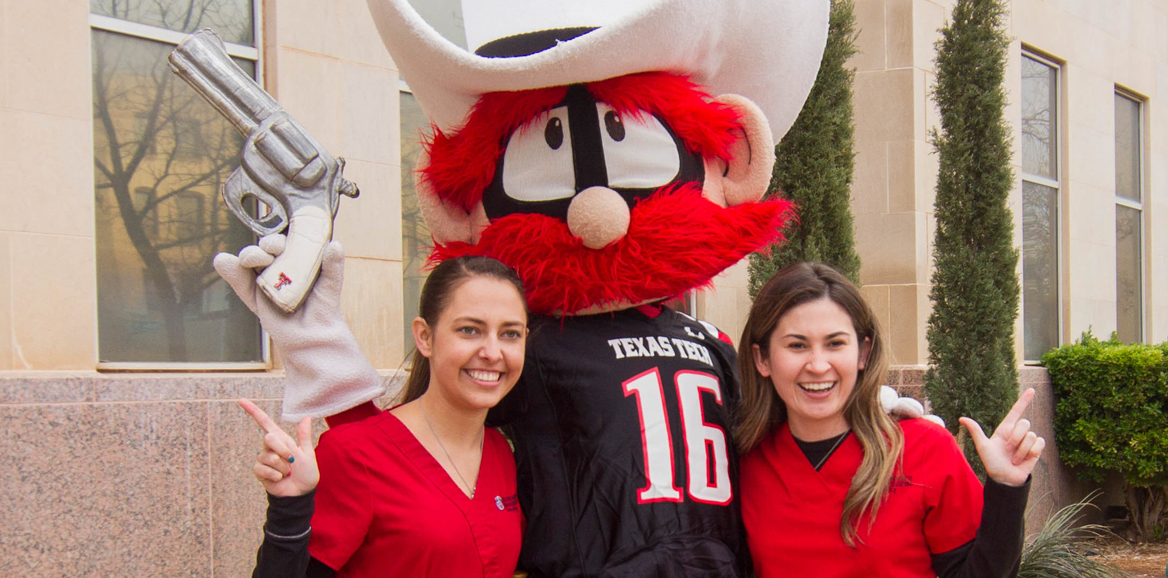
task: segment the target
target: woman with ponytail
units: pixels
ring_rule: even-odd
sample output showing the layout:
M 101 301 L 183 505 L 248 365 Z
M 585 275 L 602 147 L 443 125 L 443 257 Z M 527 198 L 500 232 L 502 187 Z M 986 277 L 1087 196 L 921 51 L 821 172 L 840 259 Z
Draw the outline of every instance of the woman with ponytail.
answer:
M 743 457 L 740 477 L 743 517 L 758 578 L 782 576 L 850 577 L 1003 578 L 1016 575 L 1023 538 L 1023 517 L 1031 472 L 1045 444 L 1021 417 L 1034 392 L 1026 391 L 990 438 L 973 421 L 962 417 L 989 475 L 984 490 L 949 431 L 925 419 L 894 421 L 881 409 L 878 392 L 886 374 L 885 343 L 873 313 L 852 283 L 826 264 L 802 263 L 783 268 L 766 284 L 755 299 L 739 345 L 738 365 L 743 395 L 734 438 Z
M 254 577 L 402 576 L 512 578 L 520 549 L 522 520 L 517 501 L 515 460 L 505 439 L 494 429 L 483 426 L 486 415 L 514 386 L 523 368 L 528 318 L 522 283 L 513 271 L 498 261 L 483 257 L 460 257 L 440 263 L 430 274 L 422 290 L 419 315 L 412 323 L 416 349 L 401 406 L 325 431 L 314 451 L 308 417 L 300 423 L 295 441 L 250 401 L 239 402 L 266 432 L 263 451 L 257 459 L 255 474 L 270 495 L 264 541 L 258 552 Z

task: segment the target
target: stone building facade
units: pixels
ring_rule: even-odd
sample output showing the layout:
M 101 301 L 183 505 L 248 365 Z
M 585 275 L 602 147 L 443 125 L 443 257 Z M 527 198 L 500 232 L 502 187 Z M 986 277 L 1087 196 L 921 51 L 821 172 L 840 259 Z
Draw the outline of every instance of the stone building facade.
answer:
M 249 472 L 260 437 L 234 400 L 248 396 L 275 412 L 281 395 L 280 367 L 258 328 L 209 271 L 209 255 L 250 240 L 224 211 L 216 190 L 231 168 L 223 153 L 240 139 L 192 100 L 158 61 L 185 33 L 209 22 L 228 40 L 231 53 L 334 154 L 347 159 L 346 175 L 364 191 L 358 199 L 342 199 L 335 235 L 346 247 L 344 311 L 367 355 L 391 380 L 399 375 L 419 281 L 416 268 L 428 236 L 416 218 L 411 171 L 424 121 L 378 37 L 363 0 L 207 0 L 157 3 L 67 0 L 0 1 L 0 325 L 0 569 L 29 576 L 92 575 L 247 575 L 260 537 L 264 494 Z M 1168 94 L 1168 0 L 1014 0 L 1009 16 L 1008 117 L 1015 129 L 1017 187 L 1011 199 L 1024 293 L 1017 329 L 1019 364 L 1087 329 L 1158 343 L 1168 338 L 1168 117 L 1158 109 Z M 860 53 L 854 58 L 857 158 L 853 204 L 864 291 L 891 337 L 895 384 L 911 393 L 925 364 L 935 159 L 927 137 L 938 119 L 929 97 L 934 41 L 953 3 L 947 0 L 856 0 Z M 684 304 L 731 335 L 739 334 L 749 308 L 745 265 L 739 264 Z M 1036 479 L 1050 489 L 1048 508 L 1082 494 L 1050 453 Z M 453 38 L 460 34 L 457 1 L 417 0 L 420 10 Z M 1045 399 L 1034 420 L 1049 435 L 1050 396 L 1043 369 L 1026 367 L 1022 381 L 1038 384 Z

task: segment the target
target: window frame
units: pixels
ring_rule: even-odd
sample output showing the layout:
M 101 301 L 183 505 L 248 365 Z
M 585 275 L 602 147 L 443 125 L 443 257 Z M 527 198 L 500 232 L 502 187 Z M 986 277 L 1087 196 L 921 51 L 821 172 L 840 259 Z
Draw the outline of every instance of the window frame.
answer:
M 1063 214 L 1066 205 L 1065 190 L 1062 185 L 1065 180 L 1064 141 L 1066 135 L 1064 117 L 1064 82 L 1063 77 L 1064 63 L 1047 56 L 1023 43 L 1020 53 L 1021 60 L 1027 58 L 1054 69 L 1054 106 L 1051 124 L 1057 131 L 1056 138 L 1051 141 L 1055 149 L 1054 161 L 1056 165 L 1052 172 L 1056 178 L 1027 173 L 1024 168 L 1019 148 L 1018 173 L 1022 186 L 1018 187 L 1021 195 L 1027 182 L 1054 189 L 1057 204 L 1053 209 L 1055 224 L 1053 244 L 1055 248 L 1055 309 L 1057 321 L 1056 333 L 1057 337 L 1056 347 L 1064 343 L 1065 320 L 1064 301 L 1065 292 L 1064 281 L 1066 247 L 1063 243 L 1063 233 L 1064 229 Z M 1024 365 L 1040 365 L 1041 359 L 1028 359 L 1025 354 L 1025 277 L 1020 280 L 1020 308 L 1022 319 L 1022 356 Z M 1021 269 L 1024 275 L 1025 267 L 1024 263 L 1025 237 L 1023 232 L 1021 248 Z M 1022 68 L 1019 60 L 1019 73 Z M 1023 207 L 1026 201 L 1021 199 Z
M 205 372 L 264 371 L 273 369 L 270 336 L 260 324 L 260 360 L 243 362 L 220 361 L 212 362 L 189 362 L 169 361 L 159 362 L 101 361 L 100 356 L 100 347 L 95 347 L 95 369 L 104 372 Z M 102 15 L 90 13 L 88 17 L 89 31 L 98 30 L 176 46 L 190 34 Z M 255 62 L 255 80 L 261 87 L 265 86 L 262 0 L 252 0 L 252 18 L 254 47 L 227 42 L 223 43 L 229 56 Z M 96 272 L 92 282 L 95 288 L 98 282 Z M 100 340 L 95 327 L 95 344 Z M 96 303 L 94 311 L 96 317 Z
M 1147 163 L 1145 158 L 1146 150 L 1146 98 L 1118 84 L 1114 86 L 1113 96 L 1125 98 L 1137 105 L 1137 134 L 1135 140 L 1139 147 L 1136 156 L 1139 164 L 1135 175 L 1137 179 L 1136 187 L 1140 200 L 1134 201 L 1120 195 L 1117 186 L 1114 197 L 1116 205 L 1136 210 L 1139 215 L 1138 247 L 1140 251 L 1137 269 L 1139 276 L 1137 284 L 1140 288 L 1138 344 L 1146 342 L 1148 325 L 1147 310 L 1148 289 L 1147 284 L 1147 233 L 1148 229 L 1147 214 L 1145 208 Z M 1119 303 L 1118 286 L 1116 300 L 1117 325 L 1118 331 Z M 1116 282 L 1119 274 L 1117 257 L 1116 266 Z M 1115 224 L 1118 229 L 1118 210 Z M 1112 132 L 1117 132 L 1119 127 L 1114 127 Z M 1118 238 L 1116 238 L 1116 249 L 1118 252 Z

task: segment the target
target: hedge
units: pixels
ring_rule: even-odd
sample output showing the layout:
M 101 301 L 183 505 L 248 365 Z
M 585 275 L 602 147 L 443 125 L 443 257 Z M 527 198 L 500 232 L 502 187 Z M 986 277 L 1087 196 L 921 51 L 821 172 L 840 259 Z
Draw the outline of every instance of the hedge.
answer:
M 1044 355 L 1042 360 L 1048 369 L 1058 401 L 1055 414 L 1056 438 L 1061 458 L 1066 464 L 1080 468 L 1079 473 L 1086 479 L 1101 482 L 1109 471 L 1120 471 L 1129 483 L 1139 486 L 1168 484 L 1168 344 L 1124 344 L 1116 340 L 1100 341 L 1087 331 L 1078 342 L 1055 349 Z
M 1087 331 L 1078 342 L 1055 349 L 1044 355 L 1042 360 L 1048 369 L 1057 401 L 1055 412 L 1055 435 L 1061 460 L 1074 468 L 1080 478 L 1101 482 L 1111 470 L 1120 473 L 1128 484 L 1126 501 L 1137 536 L 1144 539 L 1162 536 L 1168 497 L 1168 344 L 1122 344 L 1113 333 L 1109 341 L 1101 341 Z

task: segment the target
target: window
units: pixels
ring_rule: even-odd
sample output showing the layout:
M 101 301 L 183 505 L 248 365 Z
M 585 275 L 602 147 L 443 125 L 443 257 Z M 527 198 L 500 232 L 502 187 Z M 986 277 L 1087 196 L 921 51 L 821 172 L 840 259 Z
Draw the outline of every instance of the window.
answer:
M 1143 341 L 1142 240 L 1142 159 L 1141 102 L 1117 90 L 1115 97 L 1116 203 L 1116 239 L 1117 329 L 1119 339 L 1127 343 Z
M 95 215 L 96 221 L 99 368 L 152 368 L 199 363 L 226 368 L 263 367 L 264 349 L 259 323 L 215 273 L 210 263 L 216 252 L 234 252 L 255 240 L 251 232 L 234 218 L 220 198 L 219 188 L 238 163 L 243 137 L 166 66 L 166 56 L 188 33 L 209 26 L 225 41 L 229 53 L 246 73 L 256 75 L 259 52 L 255 44 L 256 6 L 253 0 L 90 0 L 94 118 Z
M 415 176 L 414 171 L 421 149 L 420 141 L 424 135 L 428 135 L 431 125 L 409 88 L 403 82 L 400 94 L 400 122 L 402 230 L 404 344 L 407 352 L 413 347 L 412 320 L 417 317 L 421 289 L 429 273 L 424 268 L 433 243 L 430 232 L 421 215 L 414 183 Z M 414 9 L 437 31 L 456 45 L 466 48 L 466 42 L 462 19 L 461 4 L 459 0 L 409 0 Z
M 412 320 L 418 316 L 420 293 L 428 273 L 424 268 L 432 245 L 431 234 L 421 214 L 414 182 L 415 176 L 413 172 L 421 149 L 420 137 L 424 131 L 428 132 L 430 125 L 413 95 L 403 91 L 400 95 L 401 153 L 401 179 L 403 275 L 403 306 L 405 348 L 408 352 L 413 345 Z
M 1021 138 L 1023 210 L 1023 304 L 1024 356 L 1026 360 L 1038 360 L 1045 352 L 1059 344 L 1060 329 L 1059 284 L 1059 222 L 1060 172 L 1058 87 L 1059 67 L 1049 62 L 1024 53 L 1022 60 L 1021 110 Z

